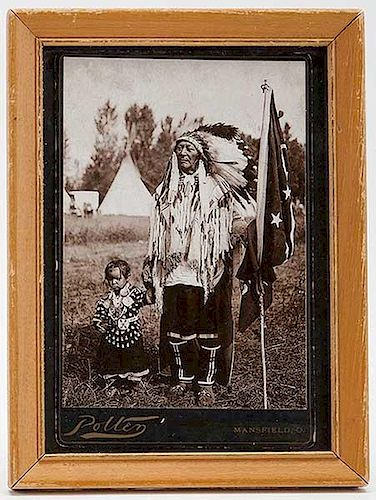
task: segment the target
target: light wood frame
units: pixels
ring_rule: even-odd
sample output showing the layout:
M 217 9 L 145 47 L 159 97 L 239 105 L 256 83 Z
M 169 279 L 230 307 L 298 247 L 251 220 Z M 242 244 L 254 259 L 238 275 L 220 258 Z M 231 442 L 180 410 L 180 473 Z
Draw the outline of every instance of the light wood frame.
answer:
M 166 11 L 147 10 L 57 11 L 18 10 L 9 12 L 8 22 L 9 52 L 8 67 L 9 91 L 9 364 L 10 431 L 9 486 L 15 489 L 125 488 L 232 487 L 365 486 L 368 480 L 366 258 L 364 88 L 364 21 L 362 12 L 355 10 L 327 11 L 290 10 Z M 124 45 L 178 44 L 187 45 L 319 45 L 328 47 L 330 163 L 331 361 L 332 440 L 331 451 L 326 452 L 171 454 L 46 454 L 44 450 L 43 414 L 43 377 L 42 172 L 42 66 L 41 51 L 45 45 Z

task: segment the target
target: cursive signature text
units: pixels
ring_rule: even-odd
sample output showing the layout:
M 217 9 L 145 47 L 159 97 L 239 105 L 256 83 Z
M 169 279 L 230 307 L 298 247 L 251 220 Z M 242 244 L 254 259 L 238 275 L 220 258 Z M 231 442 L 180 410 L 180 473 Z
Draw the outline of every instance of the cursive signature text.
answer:
M 63 435 L 69 437 L 79 434 L 81 438 L 88 439 L 108 438 L 113 439 L 130 439 L 142 435 L 147 429 L 148 423 L 152 421 L 159 421 L 161 424 L 165 421 L 159 417 L 154 415 L 148 416 L 135 416 L 127 417 L 123 416 L 117 417 L 112 416 L 105 420 L 101 421 L 96 419 L 96 417 L 92 415 L 82 415 L 78 417 L 78 423 L 68 432 Z

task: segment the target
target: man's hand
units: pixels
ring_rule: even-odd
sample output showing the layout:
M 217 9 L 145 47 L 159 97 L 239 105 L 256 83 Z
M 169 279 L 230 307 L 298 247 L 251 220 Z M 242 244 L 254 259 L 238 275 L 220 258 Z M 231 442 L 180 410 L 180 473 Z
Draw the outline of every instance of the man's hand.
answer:
M 149 257 L 145 257 L 147 258 L 144 260 L 142 272 L 142 277 L 143 283 L 146 289 L 148 289 L 153 288 L 153 284 L 152 273 L 151 265 Z
M 155 302 L 155 291 L 153 287 L 146 289 L 146 301 L 148 305 L 154 304 Z

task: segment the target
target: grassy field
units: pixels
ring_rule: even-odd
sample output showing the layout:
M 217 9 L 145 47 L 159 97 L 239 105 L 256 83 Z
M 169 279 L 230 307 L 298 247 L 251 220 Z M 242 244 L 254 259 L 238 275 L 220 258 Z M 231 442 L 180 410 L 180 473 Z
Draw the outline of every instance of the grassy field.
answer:
M 67 245 L 87 245 L 93 243 L 118 243 L 130 241 L 147 240 L 149 229 L 149 219 L 145 217 L 117 216 L 108 215 L 89 218 L 78 218 L 74 216 L 65 215 L 64 224 L 64 240 Z
M 74 407 L 190 407 L 195 405 L 193 395 L 189 395 L 173 400 L 169 394 L 169 384 L 157 374 L 157 349 L 159 333 L 159 316 L 154 306 L 145 307 L 142 312 L 144 341 L 151 368 L 151 373 L 144 387 L 136 391 L 126 387 L 103 387 L 95 370 L 95 357 L 100 338 L 90 325 L 96 301 L 106 290 L 104 283 L 103 269 L 108 261 L 117 257 L 126 259 L 131 265 L 133 282 L 139 285 L 142 263 L 147 249 L 148 219 L 142 218 L 115 216 L 103 216 L 88 220 L 67 216 L 65 220 L 65 237 L 63 278 L 64 282 L 63 309 L 63 406 Z M 266 333 L 267 383 L 270 409 L 293 409 L 304 408 L 306 403 L 306 345 L 305 322 L 305 252 L 303 223 L 301 215 L 297 227 L 297 238 L 295 255 L 288 262 L 276 269 L 278 278 L 274 286 L 274 300 L 266 315 L 267 328 Z M 263 405 L 262 376 L 259 330 L 259 323 L 257 320 L 245 333 L 236 332 L 234 367 L 231 388 L 215 387 L 216 397 L 216 407 L 260 409 Z M 240 299 L 236 278 L 234 282 L 233 311 L 235 326 L 237 323 Z

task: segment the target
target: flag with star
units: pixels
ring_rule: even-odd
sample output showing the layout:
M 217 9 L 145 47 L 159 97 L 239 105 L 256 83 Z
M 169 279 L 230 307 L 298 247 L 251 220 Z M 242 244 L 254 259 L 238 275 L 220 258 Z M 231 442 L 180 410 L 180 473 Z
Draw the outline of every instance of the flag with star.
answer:
M 294 230 L 295 226 L 289 181 L 289 173 L 287 149 L 283 136 L 275 104 L 273 91 L 268 87 L 263 90 L 269 94 L 265 96 L 262 135 L 260 143 L 257 195 L 257 218 L 248 226 L 248 245 L 244 259 L 239 269 L 237 276 L 242 282 L 243 290 L 239 321 L 239 328 L 242 332 L 260 315 L 259 294 L 262 286 L 264 305 L 265 309 L 272 303 L 272 284 L 275 279 L 274 267 L 280 265 L 292 256 L 294 249 Z

